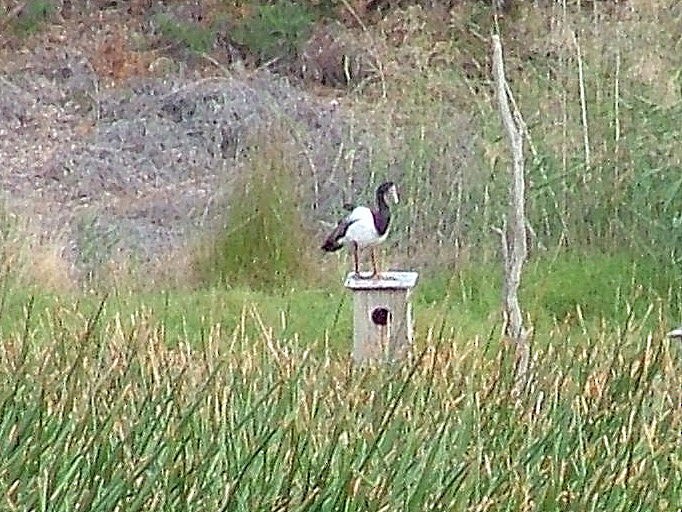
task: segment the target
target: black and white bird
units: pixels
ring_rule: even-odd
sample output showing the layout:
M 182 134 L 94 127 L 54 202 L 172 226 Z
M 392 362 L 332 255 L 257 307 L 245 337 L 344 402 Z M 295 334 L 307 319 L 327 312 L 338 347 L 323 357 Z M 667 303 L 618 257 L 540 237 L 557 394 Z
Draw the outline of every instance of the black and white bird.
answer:
M 370 248 L 373 270 L 371 277 L 375 278 L 379 277 L 374 249 L 387 238 L 391 217 L 390 209 L 387 200 L 388 199 L 397 204 L 399 199 L 395 184 L 389 181 L 381 184 L 376 191 L 376 206 L 372 208 L 361 206 L 353 208 L 349 215 L 340 220 L 337 225 L 327 238 L 321 248 L 325 251 L 330 252 L 336 251 L 345 246 L 352 251 L 354 262 L 355 277 L 360 277 L 358 251 Z

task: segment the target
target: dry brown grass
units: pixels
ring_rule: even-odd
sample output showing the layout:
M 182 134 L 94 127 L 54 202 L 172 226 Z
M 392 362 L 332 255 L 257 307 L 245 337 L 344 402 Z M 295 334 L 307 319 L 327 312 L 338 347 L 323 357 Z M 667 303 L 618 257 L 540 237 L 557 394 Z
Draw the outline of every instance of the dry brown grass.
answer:
M 0 260 L 6 272 L 21 285 L 27 287 L 36 287 L 45 292 L 64 293 L 74 290 L 76 286 L 75 271 L 66 252 L 65 239 L 61 237 L 46 239 L 38 234 L 35 229 L 24 227 L 15 228 L 10 240 L 6 240 L 0 253 Z
M 72 291 L 76 286 L 73 274 L 73 268 L 66 255 L 64 245 L 58 242 L 50 242 L 43 244 L 36 244 L 30 247 L 30 257 L 26 257 L 26 266 L 24 271 L 26 280 L 46 291 L 61 293 Z
M 138 272 L 133 280 L 140 288 L 149 289 L 182 289 L 199 287 L 201 283 L 201 276 L 196 267 L 196 257 L 197 247 L 191 243 L 159 256 L 157 260 L 146 265 Z
M 102 35 L 98 35 L 98 41 L 94 49 L 91 59 L 94 68 L 105 84 L 114 85 L 135 76 L 146 76 L 154 59 L 154 53 L 137 51 L 131 48 L 130 35 L 126 26 L 112 27 Z
M 598 101 L 608 102 L 617 78 L 622 91 L 644 85 L 649 100 L 666 107 L 681 100 L 678 73 L 680 63 L 679 52 L 668 50 L 681 45 L 677 34 L 681 12 L 675 0 L 662 0 L 657 2 L 594 2 L 581 7 L 570 1 L 564 10 L 559 2 L 540 7 L 529 3 L 518 3 L 512 14 L 500 20 L 501 33 L 513 87 L 525 105 L 532 124 L 542 123 L 542 138 L 549 137 L 555 147 L 568 144 L 567 151 L 580 148 L 582 143 L 577 94 L 578 89 L 577 52 L 574 33 L 578 38 L 585 66 L 590 68 L 585 86 L 591 102 Z M 389 42 L 380 56 L 390 88 L 389 99 L 395 102 L 402 101 L 410 83 L 423 78 L 435 86 L 427 91 L 448 100 L 448 90 L 454 92 L 452 99 L 473 111 L 490 102 L 490 90 L 485 84 L 490 77 L 489 34 L 495 26 L 491 12 L 472 2 L 467 2 L 445 13 L 416 6 L 394 10 L 376 26 Z M 442 73 L 454 73 L 466 87 L 457 89 L 457 80 L 443 83 Z M 616 54 L 620 59 L 620 77 L 615 76 Z M 568 126 L 564 122 L 564 116 L 568 117 Z

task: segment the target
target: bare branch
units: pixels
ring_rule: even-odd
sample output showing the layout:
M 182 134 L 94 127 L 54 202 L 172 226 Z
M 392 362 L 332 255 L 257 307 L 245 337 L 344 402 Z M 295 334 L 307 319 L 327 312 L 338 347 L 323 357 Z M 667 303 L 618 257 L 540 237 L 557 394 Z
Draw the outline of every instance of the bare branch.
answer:
M 524 125 L 520 113 L 515 109 L 516 121 L 510 107 L 510 90 L 505 77 L 502 48 L 499 36 L 493 34 L 493 73 L 496 85 L 497 97 L 502 123 L 510 143 L 512 158 L 511 177 L 509 187 L 509 213 L 502 230 L 493 228 L 501 237 L 505 273 L 503 291 L 503 300 L 505 319 L 505 333 L 516 345 L 517 360 L 516 373 L 517 384 L 515 388 L 517 393 L 523 385 L 529 362 L 528 332 L 523 325 L 523 317 L 518 298 L 518 293 L 523 265 L 527 257 L 527 238 L 525 212 L 525 188 L 523 142 Z

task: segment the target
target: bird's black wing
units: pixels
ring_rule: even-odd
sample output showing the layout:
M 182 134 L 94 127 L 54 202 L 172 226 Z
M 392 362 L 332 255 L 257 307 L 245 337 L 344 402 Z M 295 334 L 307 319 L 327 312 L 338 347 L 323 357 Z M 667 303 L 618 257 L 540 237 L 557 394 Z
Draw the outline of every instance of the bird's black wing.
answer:
M 348 216 L 341 220 L 327 238 L 321 248 L 323 251 L 332 252 L 340 249 L 344 246 L 338 242 L 345 236 L 349 226 L 359 219 L 352 219 Z

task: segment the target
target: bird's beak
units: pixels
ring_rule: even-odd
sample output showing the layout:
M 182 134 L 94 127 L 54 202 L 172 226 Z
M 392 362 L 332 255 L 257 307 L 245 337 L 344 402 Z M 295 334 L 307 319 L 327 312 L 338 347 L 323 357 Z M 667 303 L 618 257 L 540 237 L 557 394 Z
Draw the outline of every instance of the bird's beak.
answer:
M 390 190 L 390 195 L 392 199 L 395 204 L 399 203 L 399 197 L 397 189 L 397 187 L 393 186 Z

